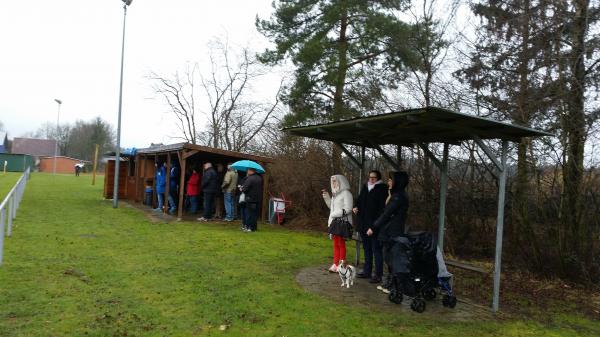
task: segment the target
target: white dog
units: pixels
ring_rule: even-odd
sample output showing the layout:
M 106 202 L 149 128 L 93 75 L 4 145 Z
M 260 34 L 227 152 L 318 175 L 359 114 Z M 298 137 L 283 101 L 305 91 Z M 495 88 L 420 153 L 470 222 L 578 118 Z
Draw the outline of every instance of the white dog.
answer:
M 352 285 L 356 276 L 356 270 L 354 266 L 347 264 L 344 260 L 340 260 L 339 262 L 338 269 L 338 273 L 342 281 L 341 286 L 342 287 L 346 286 L 348 288 Z

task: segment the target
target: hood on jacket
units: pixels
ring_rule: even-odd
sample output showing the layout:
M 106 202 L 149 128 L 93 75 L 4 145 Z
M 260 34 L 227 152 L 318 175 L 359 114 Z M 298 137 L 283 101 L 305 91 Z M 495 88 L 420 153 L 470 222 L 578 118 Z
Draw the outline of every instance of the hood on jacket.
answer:
M 341 175 L 333 175 L 330 180 L 331 182 L 331 190 L 334 195 L 339 193 L 344 190 L 350 190 L 350 185 L 348 181 L 345 176 Z M 337 181 L 337 186 L 334 186 L 333 181 L 334 177 Z
M 407 186 L 409 181 L 409 177 L 407 173 L 403 171 L 398 171 L 400 172 L 393 172 L 392 171 L 391 176 L 393 183 L 392 187 L 391 194 L 393 194 L 401 192 L 405 190 Z

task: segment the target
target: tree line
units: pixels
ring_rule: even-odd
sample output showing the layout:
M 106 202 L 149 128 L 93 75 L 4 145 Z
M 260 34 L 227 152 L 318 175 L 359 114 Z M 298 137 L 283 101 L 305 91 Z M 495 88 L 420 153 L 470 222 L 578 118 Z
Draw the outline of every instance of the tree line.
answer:
M 72 124 L 68 123 L 57 125 L 51 122 L 47 122 L 35 131 L 24 135 L 26 137 L 58 140 L 59 151 L 59 155 L 90 161 L 94 161 L 95 145 L 99 145 L 99 155 L 114 150 L 116 135 L 113 126 L 98 116 L 88 121 L 78 120 Z

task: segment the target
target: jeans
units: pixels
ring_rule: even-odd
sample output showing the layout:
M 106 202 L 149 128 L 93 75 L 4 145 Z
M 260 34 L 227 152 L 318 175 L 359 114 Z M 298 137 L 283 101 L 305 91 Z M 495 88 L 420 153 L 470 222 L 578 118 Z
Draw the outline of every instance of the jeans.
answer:
M 255 231 L 257 230 L 258 210 L 258 203 L 255 203 L 250 202 L 246 203 L 246 219 L 245 223 L 248 229 Z
M 215 194 L 214 192 L 204 192 L 204 202 L 203 204 L 204 208 L 203 213 L 203 217 L 206 219 L 211 219 L 213 210 Z
M 228 220 L 233 220 L 235 216 L 235 198 L 232 192 L 224 192 L 224 199 L 225 215 L 225 219 Z
M 160 193 L 157 193 L 158 203 L 157 209 L 162 209 L 164 205 L 164 192 L 162 193 L 158 192 Z
M 381 277 L 383 273 L 383 261 L 382 246 L 379 240 L 374 236 L 367 236 L 366 233 L 360 233 L 363 245 L 364 250 L 365 262 L 363 272 L 364 273 L 370 276 L 372 273 L 373 256 L 375 261 L 375 277 Z
M 196 195 L 192 196 L 188 196 L 188 200 L 190 204 L 190 213 L 194 214 L 197 212 L 198 200 L 198 196 Z
M 171 193 L 168 197 L 169 207 L 169 213 L 172 214 L 176 211 L 177 207 L 177 204 L 176 199 Z

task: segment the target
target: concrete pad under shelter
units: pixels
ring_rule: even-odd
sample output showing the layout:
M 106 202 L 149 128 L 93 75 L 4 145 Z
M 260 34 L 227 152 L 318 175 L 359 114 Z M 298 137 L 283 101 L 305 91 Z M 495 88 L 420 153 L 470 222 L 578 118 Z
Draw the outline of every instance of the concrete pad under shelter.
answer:
M 367 279 L 356 279 L 353 286 L 349 288 L 341 287 L 341 281 L 338 274 L 328 272 L 327 267 L 321 266 L 313 266 L 302 269 L 296 276 L 297 283 L 305 290 L 347 305 L 357 305 L 379 311 L 396 312 L 418 315 L 427 315 L 439 319 L 449 321 L 468 321 L 493 319 L 494 315 L 490 312 L 489 308 L 473 304 L 463 300 L 459 297 L 458 302 L 455 308 L 447 308 L 442 305 L 442 297 L 438 294 L 434 300 L 428 301 L 425 312 L 420 314 L 411 310 L 410 305 L 412 298 L 405 297 L 401 304 L 394 304 L 388 300 L 388 295 L 376 289 L 377 285 L 369 283 Z

